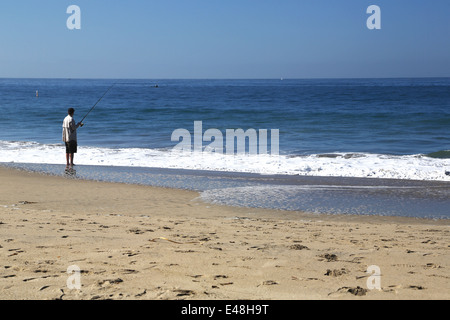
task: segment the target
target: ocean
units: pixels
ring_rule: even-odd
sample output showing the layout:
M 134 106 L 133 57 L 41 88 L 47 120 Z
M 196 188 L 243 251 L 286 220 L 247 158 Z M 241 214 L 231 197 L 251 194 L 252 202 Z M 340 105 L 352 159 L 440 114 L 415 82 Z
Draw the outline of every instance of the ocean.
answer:
M 65 164 L 65 151 L 61 140 L 63 120 L 69 107 L 75 108 L 75 120 L 79 121 L 106 91 L 111 88 L 84 121 L 85 125 L 78 132 L 79 149 L 75 159 L 78 176 L 95 179 L 100 173 L 114 180 L 157 185 L 166 179 L 156 177 L 154 170 L 173 176 L 172 170 L 190 170 L 214 175 L 227 174 L 232 183 L 209 185 L 204 178 L 194 187 L 190 186 L 191 175 L 176 186 L 200 190 L 207 202 L 333 213 L 410 215 L 413 205 L 396 209 L 378 205 L 375 211 L 351 200 L 363 192 L 374 203 L 384 202 L 379 196 L 387 193 L 405 195 L 409 189 L 411 199 L 417 199 L 418 189 L 431 201 L 424 207 L 436 208 L 425 214 L 413 213 L 418 217 L 446 218 L 450 216 L 450 151 L 450 78 L 403 78 L 399 79 L 303 79 L 234 80 L 38 79 L 0 79 L 0 163 L 53 172 Z M 228 149 L 227 130 L 256 133 L 257 141 L 250 137 L 244 140 L 245 152 L 237 150 L 238 139 L 232 141 Z M 273 202 L 273 193 L 269 196 L 260 179 L 273 180 L 273 176 L 282 177 L 269 187 L 284 204 Z M 200 142 L 200 152 L 186 153 L 174 149 L 182 142 L 193 148 Z M 132 176 L 149 172 L 147 181 L 129 179 L 130 174 L 117 174 L 127 167 Z M 394 179 L 418 183 L 411 190 L 406 183 L 389 185 Z M 332 212 L 339 202 L 336 195 L 347 204 Z M 247 174 L 259 181 L 257 186 L 249 183 Z M 258 201 L 250 203 L 242 198 L 243 193 Z M 257 145 L 258 154 L 252 154 L 252 143 Z M 214 139 L 207 139 L 206 132 L 214 132 Z M 211 153 L 209 146 L 224 146 Z M 314 200 L 304 205 L 305 195 Z M 115 173 L 103 174 L 113 167 Z M 339 184 L 345 178 L 352 183 Z M 200 132 L 196 128 L 195 123 L 201 123 Z M 175 133 L 184 132 L 183 138 Z

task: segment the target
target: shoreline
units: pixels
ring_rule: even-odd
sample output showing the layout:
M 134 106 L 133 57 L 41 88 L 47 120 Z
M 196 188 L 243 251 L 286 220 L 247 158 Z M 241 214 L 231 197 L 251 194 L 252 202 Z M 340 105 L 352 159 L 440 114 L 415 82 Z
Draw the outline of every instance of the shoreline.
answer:
M 450 183 L 445 181 L 431 181 L 376 178 L 342 177 L 290 175 L 269 175 L 250 173 L 164 168 L 135 167 L 95 165 L 77 165 L 75 174 L 70 176 L 75 179 L 121 183 L 188 190 L 199 192 L 202 201 L 226 206 L 308 212 L 314 214 L 386 216 L 399 216 L 443 220 L 450 220 Z M 21 169 L 27 171 L 66 177 L 65 166 L 60 164 L 0 163 L 0 167 Z
M 0 173 L 4 170 L 21 174 L 28 175 L 35 178 L 53 178 L 84 183 L 104 184 L 114 188 L 114 186 L 144 188 L 151 190 L 157 190 L 170 192 L 181 193 L 186 192 L 192 197 L 191 201 L 202 204 L 208 207 L 228 208 L 228 210 L 245 211 L 256 211 L 255 215 L 260 215 L 264 218 L 286 219 L 288 220 L 309 219 L 322 221 L 333 220 L 348 222 L 370 222 L 412 224 L 425 224 L 450 226 L 450 219 L 439 219 L 423 217 L 393 216 L 346 214 L 322 213 L 316 213 L 299 210 L 287 210 L 275 208 L 268 208 L 252 207 L 218 204 L 204 201 L 201 197 L 201 191 L 193 189 L 175 187 L 152 185 L 129 182 L 100 180 L 88 178 L 73 177 L 59 174 L 30 170 L 19 167 L 12 167 L 4 166 L 4 163 L 0 163 Z M 394 185 L 398 183 L 412 183 L 417 182 L 422 183 L 441 184 L 447 182 L 437 181 L 403 180 L 397 179 L 366 178 L 332 177 L 330 179 L 351 180 L 364 180 L 368 181 L 383 180 Z M 214 171 L 202 171 L 205 173 L 227 176 L 253 177 L 258 174 L 248 173 L 222 172 Z M 187 172 L 194 177 L 200 170 L 177 169 L 153 168 L 141 168 L 144 169 L 150 169 L 177 172 Z M 331 177 L 317 177 L 305 176 L 306 179 L 314 179 L 321 178 L 328 179 Z M 270 175 L 273 177 L 279 177 L 286 178 L 284 175 Z M 108 168 L 117 169 L 116 165 Z M 140 169 L 132 167 L 121 167 L 127 168 Z M 63 165 L 56 165 L 60 167 L 66 167 Z
M 0 247 L 0 298 L 5 299 L 185 299 L 200 300 L 249 299 L 288 300 L 311 299 L 449 299 L 450 295 L 447 290 L 450 282 L 448 258 L 449 250 L 449 221 L 388 216 L 321 215 L 288 211 L 224 206 L 205 203 L 199 199 L 199 193 L 194 191 L 119 183 L 89 181 L 48 175 L 9 168 L 0 167 L 1 186 L 0 205 L 0 227 L 3 237 Z M 81 289 L 67 288 L 67 268 L 74 265 L 80 266 Z M 381 289 L 368 289 L 367 284 L 370 275 L 366 270 L 373 265 L 379 266 L 381 273 Z

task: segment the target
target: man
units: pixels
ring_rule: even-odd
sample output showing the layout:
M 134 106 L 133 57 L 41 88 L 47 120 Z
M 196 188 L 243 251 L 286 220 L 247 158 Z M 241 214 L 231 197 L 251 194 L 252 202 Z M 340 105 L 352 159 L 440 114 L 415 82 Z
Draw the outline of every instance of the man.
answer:
M 64 119 L 62 127 L 63 127 L 62 138 L 65 143 L 66 149 L 66 160 L 67 164 L 66 169 L 73 168 L 74 164 L 73 159 L 74 161 L 74 154 L 77 153 L 77 128 L 83 126 L 83 123 L 79 122 L 80 123 L 75 124 L 73 117 L 75 110 L 72 108 L 68 108 L 68 114 Z

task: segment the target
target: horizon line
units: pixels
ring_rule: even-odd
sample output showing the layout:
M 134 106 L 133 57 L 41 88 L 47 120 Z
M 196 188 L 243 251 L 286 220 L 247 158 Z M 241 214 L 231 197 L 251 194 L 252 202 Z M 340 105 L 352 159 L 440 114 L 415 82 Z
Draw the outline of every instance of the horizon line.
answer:
M 297 77 L 287 77 L 289 78 L 281 77 L 274 77 L 248 78 L 244 77 L 232 78 L 211 78 L 207 77 L 203 78 L 192 78 L 186 77 L 174 78 L 170 77 L 166 78 L 152 78 L 132 77 L 128 78 L 120 77 L 4 77 L 0 76 L 0 79 L 18 79 L 51 80 L 277 80 L 281 81 L 288 80 L 336 80 L 367 79 L 436 79 L 441 79 L 450 78 L 450 74 L 449 76 L 390 76 L 383 77 L 379 76 L 371 77 Z

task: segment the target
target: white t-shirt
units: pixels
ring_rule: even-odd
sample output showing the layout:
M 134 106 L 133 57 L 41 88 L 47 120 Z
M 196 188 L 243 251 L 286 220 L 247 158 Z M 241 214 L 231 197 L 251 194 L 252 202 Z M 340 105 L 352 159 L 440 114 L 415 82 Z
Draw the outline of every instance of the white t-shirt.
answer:
M 73 141 L 71 140 L 77 141 L 77 135 L 76 130 L 78 126 L 75 123 L 74 118 L 69 115 L 67 115 L 64 120 L 63 123 L 62 128 L 63 126 L 62 139 L 65 142 Z

